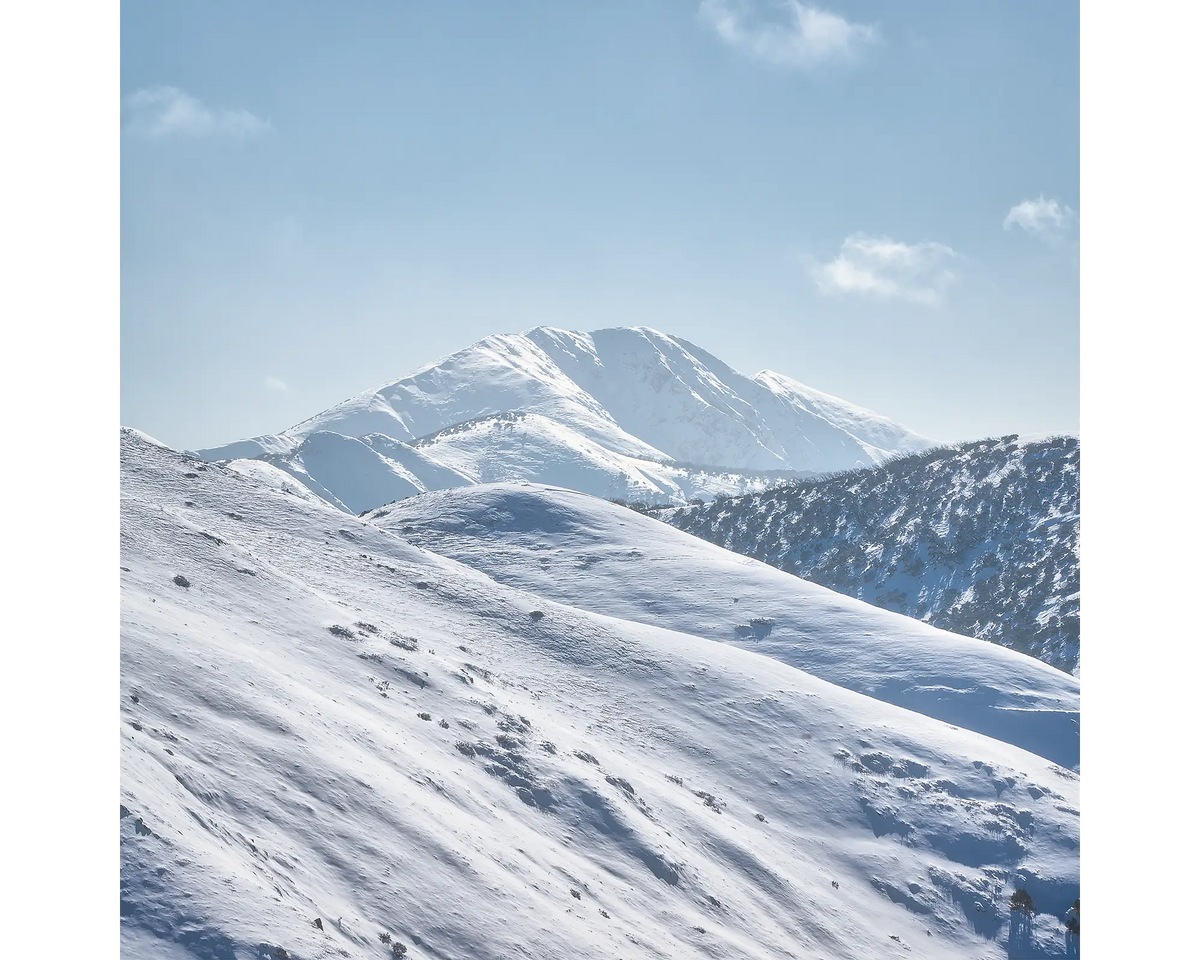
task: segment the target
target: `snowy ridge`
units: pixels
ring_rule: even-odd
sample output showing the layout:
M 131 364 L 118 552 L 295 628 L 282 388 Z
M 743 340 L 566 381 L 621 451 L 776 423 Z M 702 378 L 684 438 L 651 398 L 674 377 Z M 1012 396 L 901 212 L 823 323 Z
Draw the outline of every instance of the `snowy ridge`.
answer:
M 836 684 L 1014 744 L 1071 768 L 1079 763 L 1079 682 L 1042 662 L 983 641 L 952 634 L 837 593 L 722 549 L 637 512 L 568 490 L 537 486 L 490 485 L 456 489 L 390 504 L 365 517 L 416 544 L 480 570 L 496 580 L 582 608 L 726 642 L 770 656 Z
M 1056 956 L 1075 949 L 1060 920 L 1079 888 L 1078 775 L 1025 750 L 852 691 L 731 644 L 556 602 L 412 545 L 395 532 L 335 510 L 268 464 L 206 464 L 122 432 L 122 944 L 124 957 L 322 958 L 387 956 L 383 933 L 414 958 L 809 957 L 839 958 Z M 1029 919 L 1007 907 L 1018 885 L 1031 892 L 1038 911 Z M 716 566 L 711 581 L 719 589 L 728 571 Z
M 448 485 L 426 483 L 423 472 L 408 465 L 400 446 L 440 435 L 462 424 L 502 424 L 515 413 L 527 418 L 517 430 L 532 429 L 546 450 L 546 470 L 503 430 L 476 431 L 470 443 L 421 443 L 427 467 L 444 467 L 465 483 L 472 477 L 565 484 L 595 495 L 669 503 L 763 489 L 765 472 L 805 474 L 877 463 L 891 455 L 924 448 L 929 442 L 887 419 L 767 371 L 748 378 L 694 345 L 647 328 L 619 328 L 583 333 L 540 327 L 519 335 L 493 335 L 399 380 L 351 398 L 283 432 L 200 451 L 204 459 L 264 458 L 295 475 L 331 502 L 350 510 L 364 492 L 398 488 L 379 465 L 346 447 L 372 478 L 360 483 L 347 471 L 332 485 L 319 477 L 332 471 L 320 452 L 305 447 L 308 439 L 326 433 L 362 440 L 374 435 L 392 442 L 370 444 L 385 461 L 398 456 L 398 475 L 423 491 Z
M 874 462 L 879 463 L 891 455 L 917 452 L 929 446 L 928 441 L 866 409 L 806 386 L 791 378 L 765 369 L 755 375 L 754 379 L 784 401 L 808 411 L 863 442 L 868 448 L 877 451 Z
M 1078 676 L 1080 667 L 1079 578 L 1079 442 L 1073 437 L 1023 438 L 1012 436 L 932 450 L 869 470 L 781 484 L 769 492 L 656 514 L 680 529 L 837 591 L 964 635 L 978 637 L 1026 653 Z

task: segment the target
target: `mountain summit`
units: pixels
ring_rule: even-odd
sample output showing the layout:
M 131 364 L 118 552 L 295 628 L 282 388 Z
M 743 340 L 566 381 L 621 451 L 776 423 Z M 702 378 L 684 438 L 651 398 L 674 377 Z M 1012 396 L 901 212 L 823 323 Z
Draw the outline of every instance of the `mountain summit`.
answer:
M 663 502 L 761 489 L 771 475 L 820 473 L 876 464 L 891 456 L 926 449 L 930 441 L 883 417 L 768 370 L 748 377 L 688 341 L 644 327 L 605 329 L 586 333 L 539 327 L 518 335 L 493 335 L 408 376 L 349 399 L 280 433 L 199 451 L 207 459 L 263 458 L 283 468 L 328 501 L 356 513 L 413 493 L 481 482 L 530 480 L 555 484 L 606 497 L 631 497 Z

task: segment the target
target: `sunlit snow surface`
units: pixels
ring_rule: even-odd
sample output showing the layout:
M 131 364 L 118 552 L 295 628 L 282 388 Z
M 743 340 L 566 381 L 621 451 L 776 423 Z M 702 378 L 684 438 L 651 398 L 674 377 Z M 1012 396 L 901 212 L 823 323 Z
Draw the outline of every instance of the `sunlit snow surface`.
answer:
M 541 486 L 492 485 L 452 490 L 396 502 L 371 513 L 367 518 L 422 546 L 476 568 L 499 581 L 593 611 L 732 643 L 783 661 L 836 684 L 1001 739 L 1074 769 L 1079 764 L 1079 681 L 1035 659 L 980 640 L 959 636 L 844 596 L 706 542 L 632 510 L 568 490 Z
M 1028 654 L 1080 676 L 1080 449 L 1077 437 L 1020 438 L 1014 435 L 953 445 L 894 460 L 881 467 L 783 484 L 768 492 L 657 512 L 656 516 L 696 536 L 845 594 L 957 633 L 973 636 Z
M 520 335 L 493 335 L 399 380 L 351 398 L 283 432 L 200 451 L 207 460 L 263 458 L 284 469 L 334 505 L 355 513 L 416 492 L 480 482 L 528 480 L 572 487 L 597 496 L 679 503 L 692 498 L 751 492 L 770 486 L 773 474 L 822 472 L 876 464 L 891 455 L 925 449 L 930 441 L 885 418 L 766 370 L 750 378 L 693 344 L 644 327 L 607 329 L 585 334 L 541 326 Z
M 338 512 L 269 464 L 206 464 L 122 432 L 122 939 L 125 958 L 266 958 L 282 947 L 292 958 L 386 957 L 385 932 L 417 958 L 730 957 L 992 957 L 1058 955 L 1070 949 L 1060 918 L 1079 891 L 1078 775 L 1025 750 L 834 685 L 780 661 L 696 634 L 664 594 L 662 626 L 628 617 L 616 579 L 595 581 L 615 602 L 570 606 L 410 545 L 400 530 Z M 1006 903 L 1015 886 L 1027 887 L 1041 913 L 1013 933 Z M 818 603 L 806 629 L 835 648 L 847 635 L 835 616 Z M 717 596 L 748 588 L 715 558 L 708 587 Z M 880 632 L 900 619 L 876 610 Z

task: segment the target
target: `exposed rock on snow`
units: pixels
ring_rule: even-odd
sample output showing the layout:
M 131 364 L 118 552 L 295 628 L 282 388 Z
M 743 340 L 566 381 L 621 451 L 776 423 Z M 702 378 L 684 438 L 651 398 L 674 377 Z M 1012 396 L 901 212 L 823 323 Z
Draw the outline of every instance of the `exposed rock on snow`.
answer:
M 604 615 L 495 578 L 406 542 L 403 532 L 335 510 L 267 464 L 209 466 L 122 432 L 122 943 L 125 960 L 173 957 L 378 958 L 384 933 L 414 958 L 823 957 L 853 960 L 895 956 L 909 944 L 926 958 L 1007 957 L 1010 895 L 1020 880 L 1041 910 L 1019 931 L 1034 956 L 1064 953 L 1062 916 L 1079 892 L 1078 775 L 1026 750 L 832 684 L 768 656 L 632 617 L 616 603 Z M 746 587 L 716 555 L 705 588 L 724 596 Z M 682 625 L 687 610 L 666 594 L 660 623 Z M 749 611 L 774 619 L 770 642 L 786 633 L 788 611 Z M 902 619 L 862 606 L 885 625 Z M 844 640 L 830 617 L 829 648 Z M 818 594 L 800 592 L 795 615 Z M 817 647 L 822 616 L 808 626 Z

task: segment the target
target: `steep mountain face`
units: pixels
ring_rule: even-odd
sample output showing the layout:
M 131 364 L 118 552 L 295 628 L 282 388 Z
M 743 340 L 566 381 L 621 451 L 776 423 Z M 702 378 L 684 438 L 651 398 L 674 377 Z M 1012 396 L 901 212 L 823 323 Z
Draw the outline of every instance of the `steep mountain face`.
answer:
M 872 463 L 891 453 L 925 448 L 929 443 L 898 425 L 829 396 L 824 409 L 802 392 L 808 389 L 768 370 L 751 379 L 689 342 L 644 328 L 600 330 L 588 335 L 539 327 L 527 335 L 556 365 L 599 402 L 621 426 L 677 460 L 692 463 L 734 465 L 747 468 L 819 471 Z M 882 448 L 873 441 L 887 437 L 888 443 Z
M 875 468 L 817 479 L 795 481 L 760 494 L 658 513 L 680 529 L 839 592 L 963 635 L 981 638 L 1036 657 L 1067 672 L 1079 673 L 1079 447 L 1077 438 L 1063 437 L 1032 441 L 1008 437 L 928 451 Z
M 1073 771 L 1018 747 L 828 682 L 788 664 L 684 630 L 692 611 L 663 590 L 658 623 L 626 617 L 624 578 L 597 578 L 586 608 L 491 576 L 408 542 L 403 526 L 339 512 L 281 469 L 259 460 L 211 464 L 122 432 L 121 841 L 122 956 L 129 960 L 192 958 L 505 958 L 824 957 L 828 958 L 1061 956 L 1074 949 L 1060 919 L 1079 890 L 1079 779 Z M 882 645 L 918 635 L 929 649 L 894 666 L 894 678 L 916 686 L 949 650 L 952 661 L 980 654 L 979 676 L 1000 676 L 985 664 L 1014 655 L 934 630 L 762 569 L 771 585 L 760 592 L 818 647 L 863 653 L 849 638 L 868 627 Z M 576 521 L 594 525 L 611 550 L 597 565 L 634 550 L 647 522 L 614 506 L 559 492 L 585 504 L 547 519 L 580 534 Z M 733 575 L 748 562 L 698 542 L 692 564 L 723 557 L 702 579 L 714 595 L 751 594 L 752 584 Z M 509 493 L 458 510 L 474 524 L 522 522 Z M 1033 895 L 1033 914 L 1009 910 L 1010 895 L 1021 887 Z
M 566 485 L 599 496 L 667 503 L 764 489 L 766 477 L 835 470 L 876 463 L 892 455 L 926 448 L 929 441 L 884 418 L 768 371 L 749 378 L 689 342 L 645 328 L 620 328 L 580 333 L 541 327 L 520 335 L 494 335 L 407 377 L 352 398 L 280 434 L 245 440 L 199 452 L 206 459 L 262 458 L 282 467 L 330 502 L 353 512 L 365 494 L 399 492 L 407 482 L 417 492 L 468 483 L 520 479 Z M 342 448 L 370 477 L 360 481 L 354 468 L 334 468 L 327 454 L 334 444 L 327 436 L 340 436 L 365 442 L 383 462 L 379 464 L 355 447 Z M 415 466 L 407 449 L 418 449 L 422 456 Z

